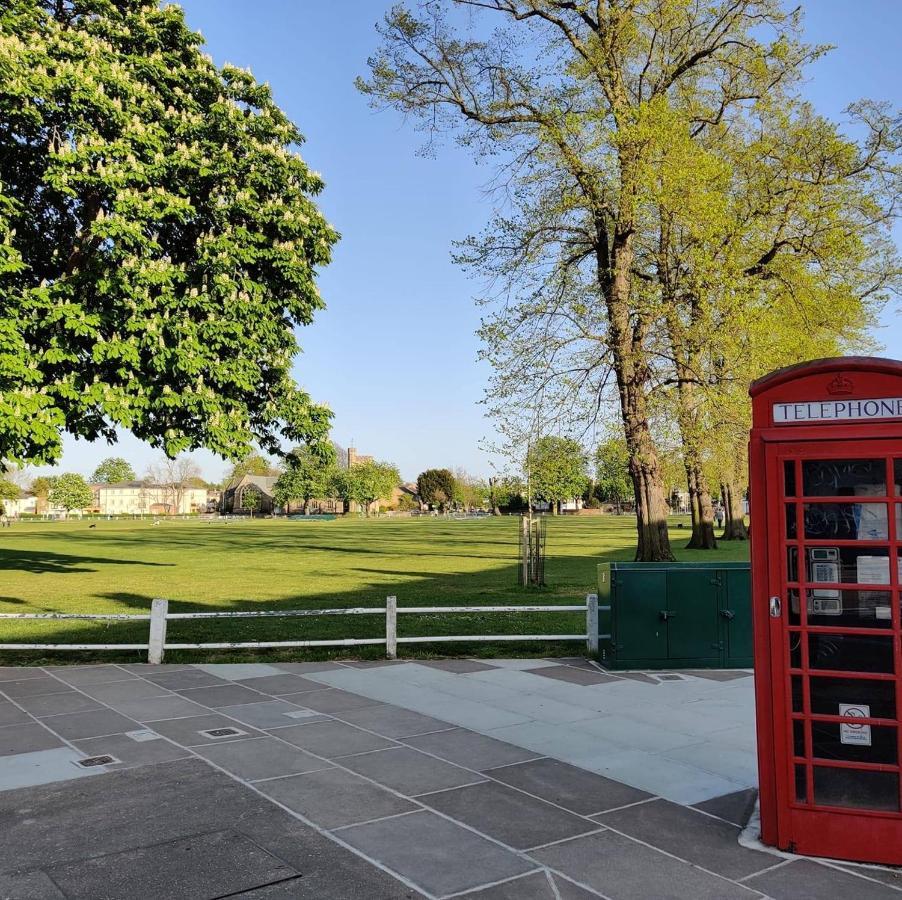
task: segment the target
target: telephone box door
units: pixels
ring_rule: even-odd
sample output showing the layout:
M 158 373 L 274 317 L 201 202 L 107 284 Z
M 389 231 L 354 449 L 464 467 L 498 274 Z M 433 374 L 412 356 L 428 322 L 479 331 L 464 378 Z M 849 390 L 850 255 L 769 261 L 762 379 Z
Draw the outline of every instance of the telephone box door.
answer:
M 902 457 L 899 440 L 770 442 L 765 449 L 767 495 L 767 571 L 769 602 L 770 681 L 778 846 L 801 853 L 898 864 L 902 861 L 902 731 L 902 633 L 900 629 L 900 538 L 902 534 Z

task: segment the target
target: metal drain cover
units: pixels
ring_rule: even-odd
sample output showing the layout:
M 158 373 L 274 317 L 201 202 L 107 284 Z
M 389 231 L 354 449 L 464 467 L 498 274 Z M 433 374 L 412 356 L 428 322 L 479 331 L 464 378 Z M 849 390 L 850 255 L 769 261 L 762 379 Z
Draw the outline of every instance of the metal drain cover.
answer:
M 77 761 L 78 765 L 86 768 L 117 763 L 120 762 L 115 757 L 108 755 L 101 755 L 82 759 Z
M 248 733 L 247 732 L 231 727 L 222 727 L 224 728 L 219 728 L 200 731 L 199 733 L 204 736 L 215 739 L 220 738 L 244 735 Z
M 658 680 L 665 681 L 681 681 L 686 680 L 683 675 L 675 674 L 660 674 L 656 676 Z

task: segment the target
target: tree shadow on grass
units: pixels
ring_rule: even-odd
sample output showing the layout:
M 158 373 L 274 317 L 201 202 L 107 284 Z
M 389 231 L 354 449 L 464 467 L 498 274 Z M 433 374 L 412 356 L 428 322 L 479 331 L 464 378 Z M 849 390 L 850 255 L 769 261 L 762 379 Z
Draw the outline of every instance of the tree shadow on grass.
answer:
M 79 573 L 98 571 L 90 564 L 105 565 L 171 566 L 171 563 L 162 563 L 139 560 L 54 553 L 42 551 L 9 550 L 0 550 L 0 571 L 23 571 L 36 574 L 56 574 Z

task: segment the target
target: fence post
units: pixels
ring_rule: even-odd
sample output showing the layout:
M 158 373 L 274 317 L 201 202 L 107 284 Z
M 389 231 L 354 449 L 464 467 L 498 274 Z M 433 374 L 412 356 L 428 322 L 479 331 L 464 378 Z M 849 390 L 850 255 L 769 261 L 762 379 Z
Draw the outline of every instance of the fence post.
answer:
M 386 601 L 386 658 L 392 660 L 396 659 L 397 655 L 397 598 L 394 596 L 387 596 Z
M 152 603 L 149 633 L 148 664 L 160 664 L 163 660 L 167 625 L 168 599 L 153 599 Z
M 590 656 L 597 656 L 599 648 L 599 629 L 598 606 L 598 594 L 588 594 L 586 598 L 586 613 L 587 651 Z

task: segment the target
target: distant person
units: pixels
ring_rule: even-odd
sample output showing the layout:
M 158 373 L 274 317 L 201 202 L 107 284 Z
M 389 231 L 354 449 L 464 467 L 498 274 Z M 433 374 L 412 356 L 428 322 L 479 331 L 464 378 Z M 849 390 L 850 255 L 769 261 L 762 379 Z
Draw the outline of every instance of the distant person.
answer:
M 9 517 L 5 514 L 0 515 L 0 526 L 5 527 L 10 527 Z
M 725 510 L 722 504 L 718 504 L 715 510 L 715 521 L 718 528 L 722 528 L 725 523 Z

